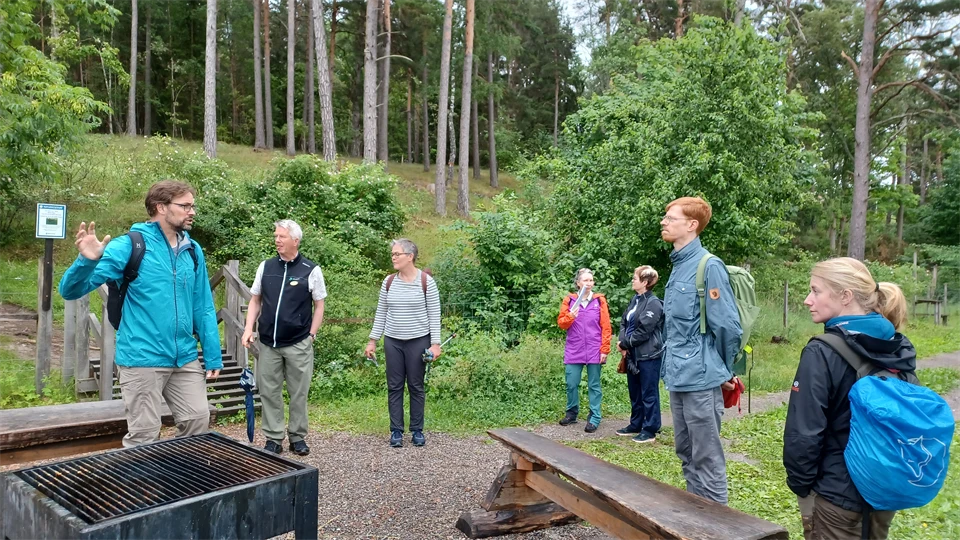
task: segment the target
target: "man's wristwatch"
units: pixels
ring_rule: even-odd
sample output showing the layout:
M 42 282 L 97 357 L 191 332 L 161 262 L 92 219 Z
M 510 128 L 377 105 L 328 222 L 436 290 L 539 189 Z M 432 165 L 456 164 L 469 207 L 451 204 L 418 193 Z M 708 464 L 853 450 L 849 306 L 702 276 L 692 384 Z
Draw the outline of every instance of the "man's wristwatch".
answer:
M 310 337 L 314 340 L 316 339 L 316 334 L 314 333 L 309 333 Z

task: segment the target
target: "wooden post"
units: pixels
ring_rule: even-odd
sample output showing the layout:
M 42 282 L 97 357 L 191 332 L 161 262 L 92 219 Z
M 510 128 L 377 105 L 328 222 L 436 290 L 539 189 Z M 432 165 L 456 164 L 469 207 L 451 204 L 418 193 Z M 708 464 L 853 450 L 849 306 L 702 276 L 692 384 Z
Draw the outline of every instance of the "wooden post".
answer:
M 80 381 L 91 378 L 89 359 L 89 349 L 90 329 L 89 318 L 90 298 L 88 294 L 77 300 L 76 306 L 76 317 L 75 350 L 76 361 L 75 368 L 75 390 L 79 392 Z
M 225 340 L 227 354 L 231 355 L 239 365 L 243 357 L 241 352 L 242 344 L 238 332 L 242 332 L 242 328 L 235 328 L 226 320 L 224 320 Z M 239 293 L 228 278 L 224 283 L 226 295 L 226 310 L 241 322 L 245 320 L 240 312 L 241 299 Z M 231 260 L 226 262 L 225 269 L 239 277 L 239 260 Z
M 915 320 L 916 316 L 916 307 L 917 297 L 916 293 L 918 286 L 917 280 L 918 272 L 918 254 L 916 250 L 914 250 L 913 255 L 913 269 L 912 273 L 914 282 L 914 291 L 915 293 L 913 297 L 913 311 L 912 316 Z
M 62 382 L 65 384 L 75 377 L 76 349 L 76 334 L 77 320 L 76 316 L 77 306 L 77 300 L 65 300 L 64 317 L 64 337 L 63 352 L 61 360 L 61 368 Z
M 934 265 L 932 272 L 931 284 L 928 293 L 928 298 L 933 299 L 935 298 L 936 291 L 937 287 L 938 271 L 938 265 Z
M 786 330 L 788 327 L 789 302 L 788 304 L 789 297 L 789 282 L 785 280 L 784 284 L 783 305 L 783 325 Z
M 52 257 L 53 240 L 48 238 L 45 242 L 45 249 L 44 256 L 39 259 L 38 272 L 38 315 L 36 341 L 35 388 L 38 395 L 42 393 L 44 386 L 44 379 L 50 374 L 50 364 L 53 323 L 50 297 L 52 288 Z
M 101 401 L 107 401 L 113 399 L 113 380 L 115 347 L 116 331 L 110 323 L 107 308 L 107 303 L 108 294 L 105 290 L 101 295 L 103 299 L 103 303 L 101 323 L 102 342 L 101 351 L 99 388 Z M 100 289 L 106 289 L 105 285 Z

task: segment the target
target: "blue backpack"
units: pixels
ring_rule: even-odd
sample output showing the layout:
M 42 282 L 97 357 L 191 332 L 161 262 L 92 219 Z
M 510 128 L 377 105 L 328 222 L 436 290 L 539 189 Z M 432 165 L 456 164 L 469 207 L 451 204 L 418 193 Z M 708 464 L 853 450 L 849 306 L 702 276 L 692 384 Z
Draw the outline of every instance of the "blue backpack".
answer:
M 944 399 L 928 388 L 922 386 L 913 371 L 896 373 L 882 369 L 863 359 L 837 334 L 824 334 L 814 338 L 826 343 L 845 359 L 857 372 L 858 378 L 848 394 L 851 411 L 850 432 L 844 458 L 852 480 L 865 501 L 875 510 L 893 511 L 924 506 L 934 499 L 942 487 L 947 476 L 949 460 L 949 450 L 955 427 L 952 411 Z

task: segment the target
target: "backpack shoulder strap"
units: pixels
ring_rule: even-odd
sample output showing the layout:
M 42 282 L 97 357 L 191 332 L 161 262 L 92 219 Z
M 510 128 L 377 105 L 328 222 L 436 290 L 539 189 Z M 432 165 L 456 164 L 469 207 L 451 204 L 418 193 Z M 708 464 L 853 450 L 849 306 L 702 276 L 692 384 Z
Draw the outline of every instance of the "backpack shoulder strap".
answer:
M 870 375 L 874 368 L 872 364 L 862 359 L 846 342 L 842 337 L 835 334 L 825 333 L 811 338 L 825 343 L 837 352 L 857 373 L 857 379 Z
M 142 234 L 132 230 L 127 233 L 131 241 L 132 252 L 124 269 L 124 289 L 129 282 L 134 280 L 138 277 L 139 269 L 145 253 L 145 243 Z
M 195 273 L 199 266 L 197 253 L 196 253 L 200 246 L 191 238 L 192 247 L 189 251 L 191 257 L 194 265 Z
M 714 257 L 714 255 L 708 252 L 702 256 L 698 264 L 696 276 L 696 287 L 699 301 L 700 311 L 700 334 L 706 334 L 706 311 L 705 296 L 706 292 L 705 287 L 705 268 L 709 259 Z
M 389 292 L 391 286 L 397 274 L 390 274 L 386 279 L 386 292 Z
M 426 299 L 427 289 L 427 274 L 425 271 L 421 271 L 421 284 L 424 296 Z

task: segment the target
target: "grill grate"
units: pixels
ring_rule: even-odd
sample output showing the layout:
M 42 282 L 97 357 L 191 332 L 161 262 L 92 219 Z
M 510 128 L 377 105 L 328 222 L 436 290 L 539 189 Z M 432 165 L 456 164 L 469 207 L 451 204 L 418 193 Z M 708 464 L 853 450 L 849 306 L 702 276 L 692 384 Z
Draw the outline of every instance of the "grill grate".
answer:
M 26 469 L 16 472 L 19 477 L 88 523 L 92 524 L 185 499 L 299 470 L 295 465 L 214 433 L 209 433 L 192 437 L 172 439 L 148 445 Z

